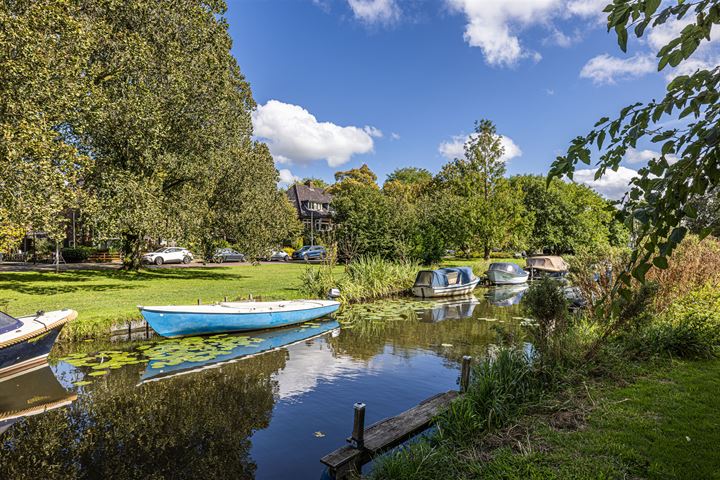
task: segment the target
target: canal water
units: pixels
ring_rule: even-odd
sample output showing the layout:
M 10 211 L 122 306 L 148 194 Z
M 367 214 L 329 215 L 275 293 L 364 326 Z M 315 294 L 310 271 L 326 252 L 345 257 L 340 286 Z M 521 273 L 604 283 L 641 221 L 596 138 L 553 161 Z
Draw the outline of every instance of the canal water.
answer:
M 354 402 L 366 403 L 366 424 L 397 414 L 434 394 L 457 388 L 460 358 L 467 354 L 479 359 L 504 338 L 522 336 L 523 321 L 517 305 L 523 289 L 476 290 L 476 297 L 439 301 L 421 301 L 405 298 L 352 306 L 333 319 L 325 319 L 292 328 L 239 335 L 166 339 L 154 338 L 129 342 L 83 342 L 54 348 L 48 366 L 0 383 L 0 478 L 144 478 L 320 479 L 325 471 L 318 459 L 343 444 L 351 431 Z

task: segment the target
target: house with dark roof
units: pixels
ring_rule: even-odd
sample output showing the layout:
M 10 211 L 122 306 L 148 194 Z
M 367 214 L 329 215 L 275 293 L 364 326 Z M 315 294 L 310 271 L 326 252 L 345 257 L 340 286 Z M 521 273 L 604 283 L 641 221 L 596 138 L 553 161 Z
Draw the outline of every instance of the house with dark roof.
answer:
M 309 232 L 322 232 L 330 230 L 333 228 L 332 212 L 330 208 L 330 204 L 332 200 L 332 195 L 324 193 L 323 189 L 311 187 L 307 184 L 296 184 L 287 189 L 287 196 L 298 212 L 298 216 Z

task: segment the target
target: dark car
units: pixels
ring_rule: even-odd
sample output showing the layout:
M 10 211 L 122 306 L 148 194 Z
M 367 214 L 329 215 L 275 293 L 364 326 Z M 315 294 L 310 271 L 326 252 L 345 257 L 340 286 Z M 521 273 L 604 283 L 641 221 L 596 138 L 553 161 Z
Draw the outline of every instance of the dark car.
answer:
M 223 248 L 217 250 L 213 256 L 213 262 L 219 263 L 228 262 L 245 262 L 245 255 L 236 251 L 236 250 L 229 248 Z
M 325 247 L 321 246 L 304 246 L 292 254 L 292 258 L 296 260 L 300 260 L 301 259 L 306 261 L 311 260 L 323 260 L 327 257 L 327 253 Z

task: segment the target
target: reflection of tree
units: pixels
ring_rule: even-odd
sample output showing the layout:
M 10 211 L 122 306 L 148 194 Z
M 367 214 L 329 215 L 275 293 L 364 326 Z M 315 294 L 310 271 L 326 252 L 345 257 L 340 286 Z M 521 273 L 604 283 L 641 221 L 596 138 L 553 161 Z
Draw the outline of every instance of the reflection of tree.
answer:
M 339 336 L 328 340 L 336 353 L 348 355 L 361 360 L 368 360 L 382 351 L 386 345 L 390 346 L 395 354 L 409 354 L 410 350 L 421 348 L 430 349 L 452 361 L 459 361 L 463 355 L 482 356 L 486 354 L 487 346 L 498 341 L 498 329 L 508 331 L 517 338 L 522 338 L 519 323 L 515 318 L 519 315 L 518 307 L 494 307 L 481 300 L 472 313 L 472 317 L 459 319 L 449 319 L 433 323 L 421 321 L 426 315 L 409 307 L 402 307 L 402 303 L 397 303 L 393 306 L 379 307 L 380 313 L 359 308 L 355 311 L 344 311 L 343 328 Z
M 89 390 L 72 407 L 29 418 L 15 425 L 0 438 L 0 478 L 123 478 L 217 478 L 220 471 L 225 478 L 253 478 L 256 467 L 249 456 L 250 436 L 255 430 L 268 427 L 273 406 L 273 373 L 284 367 L 287 352 L 279 350 L 219 368 L 136 386 L 141 368 L 127 367 L 114 372 L 88 386 Z

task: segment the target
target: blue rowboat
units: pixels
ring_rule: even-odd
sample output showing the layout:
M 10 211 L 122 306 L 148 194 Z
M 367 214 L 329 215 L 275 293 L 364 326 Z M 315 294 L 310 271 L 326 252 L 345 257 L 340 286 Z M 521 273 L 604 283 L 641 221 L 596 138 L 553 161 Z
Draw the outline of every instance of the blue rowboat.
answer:
M 68 309 L 48 312 L 39 312 L 33 315 L 15 318 L 0 311 L 0 379 L 10 376 L 44 363 L 61 331 L 65 324 L 77 317 L 77 312 Z
M 169 337 L 249 331 L 288 326 L 320 318 L 335 312 L 340 306 L 340 302 L 329 300 L 297 300 L 280 302 L 225 302 L 213 305 L 183 306 L 159 306 L 139 307 L 142 315 L 149 325 L 161 336 Z
M 163 341 L 152 348 L 157 358 L 153 358 L 148 362 L 140 383 L 155 381 L 171 377 L 193 373 L 211 368 L 215 368 L 247 358 L 282 348 L 339 330 L 340 326 L 337 321 L 331 320 L 257 332 L 247 335 L 238 334 L 234 335 L 202 337 Z M 162 357 L 163 352 L 172 358 L 172 362 Z

